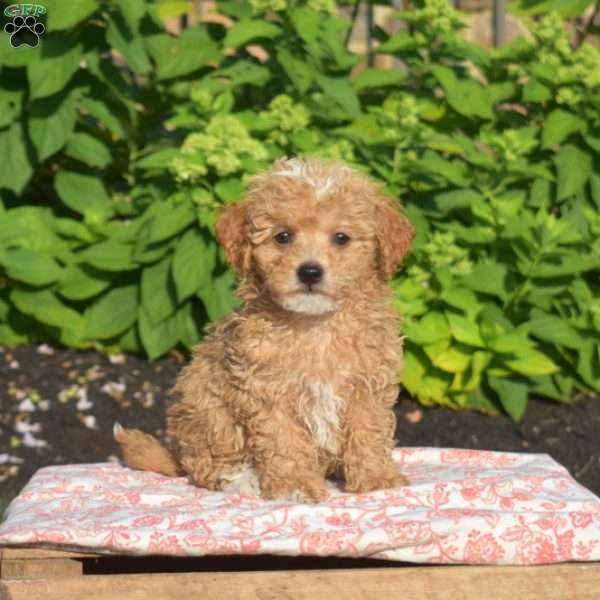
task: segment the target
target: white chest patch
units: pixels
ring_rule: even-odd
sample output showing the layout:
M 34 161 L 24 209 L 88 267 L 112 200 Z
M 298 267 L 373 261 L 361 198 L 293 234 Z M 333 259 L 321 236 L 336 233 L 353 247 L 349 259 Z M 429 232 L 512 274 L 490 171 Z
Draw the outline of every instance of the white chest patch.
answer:
M 310 380 L 306 382 L 307 392 L 300 396 L 298 404 L 299 415 L 309 430 L 317 446 L 333 453 L 337 451 L 337 434 L 341 429 L 342 412 L 344 408 L 345 401 L 334 393 L 331 383 L 318 380 Z

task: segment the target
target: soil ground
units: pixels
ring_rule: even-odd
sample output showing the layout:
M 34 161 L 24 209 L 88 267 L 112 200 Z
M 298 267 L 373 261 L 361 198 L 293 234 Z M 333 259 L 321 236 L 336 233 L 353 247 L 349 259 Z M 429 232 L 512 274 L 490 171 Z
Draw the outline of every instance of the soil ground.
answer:
M 126 426 L 134 426 L 161 436 L 169 390 L 182 366 L 184 358 L 171 356 L 152 363 L 135 356 L 108 357 L 97 352 L 32 345 L 12 350 L 0 348 L 0 515 L 4 504 L 16 495 L 39 467 L 55 464 L 99 462 L 117 459 L 117 449 L 112 436 L 113 424 L 117 421 Z M 586 397 L 571 406 L 532 399 L 523 423 L 516 424 L 505 416 L 489 416 L 473 412 L 456 412 L 443 407 L 422 407 L 409 398 L 402 397 L 397 405 L 397 444 L 404 446 L 462 447 L 492 450 L 547 453 L 566 467 L 577 480 L 600 496 L 600 398 Z

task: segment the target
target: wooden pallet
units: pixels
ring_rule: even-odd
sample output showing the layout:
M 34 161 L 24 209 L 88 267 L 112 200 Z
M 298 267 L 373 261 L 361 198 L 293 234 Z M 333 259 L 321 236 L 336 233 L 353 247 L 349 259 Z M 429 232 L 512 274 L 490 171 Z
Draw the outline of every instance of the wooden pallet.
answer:
M 0 600 L 179 600 L 189 598 L 228 600 L 313 600 L 317 599 L 332 600 L 489 600 L 598 600 L 600 596 L 600 563 L 581 564 L 577 563 L 530 567 L 447 566 L 407 566 L 368 560 L 267 557 L 212 557 L 179 559 L 166 557 L 110 557 L 91 554 L 35 549 L 3 548 L 0 557 Z

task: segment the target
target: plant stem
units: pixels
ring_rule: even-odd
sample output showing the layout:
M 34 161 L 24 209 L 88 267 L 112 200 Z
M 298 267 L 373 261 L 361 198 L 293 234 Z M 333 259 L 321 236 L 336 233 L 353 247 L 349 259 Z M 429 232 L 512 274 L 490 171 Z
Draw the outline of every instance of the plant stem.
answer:
M 361 2 L 361 0 L 356 0 L 353 9 L 351 16 L 351 24 L 347 31 L 345 40 L 343 44 L 347 47 L 353 31 L 354 27 L 358 14 Z

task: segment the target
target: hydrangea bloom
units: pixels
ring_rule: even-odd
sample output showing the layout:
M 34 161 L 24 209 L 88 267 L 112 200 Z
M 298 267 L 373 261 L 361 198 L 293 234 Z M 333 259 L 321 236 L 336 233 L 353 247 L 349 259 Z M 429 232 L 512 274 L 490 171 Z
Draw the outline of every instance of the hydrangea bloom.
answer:
M 231 115 L 216 115 L 211 118 L 204 132 L 196 132 L 187 136 L 180 150 L 180 155 L 172 161 L 170 167 L 179 181 L 192 181 L 206 174 L 208 167 L 212 167 L 219 176 L 229 175 L 240 170 L 242 166 L 241 157 L 247 156 L 260 160 L 267 158 L 266 148 L 258 141 L 251 138 L 246 128 L 239 119 Z
M 288 4 L 287 0 L 249 0 L 250 5 L 255 12 L 280 11 L 286 10 L 288 8 Z

